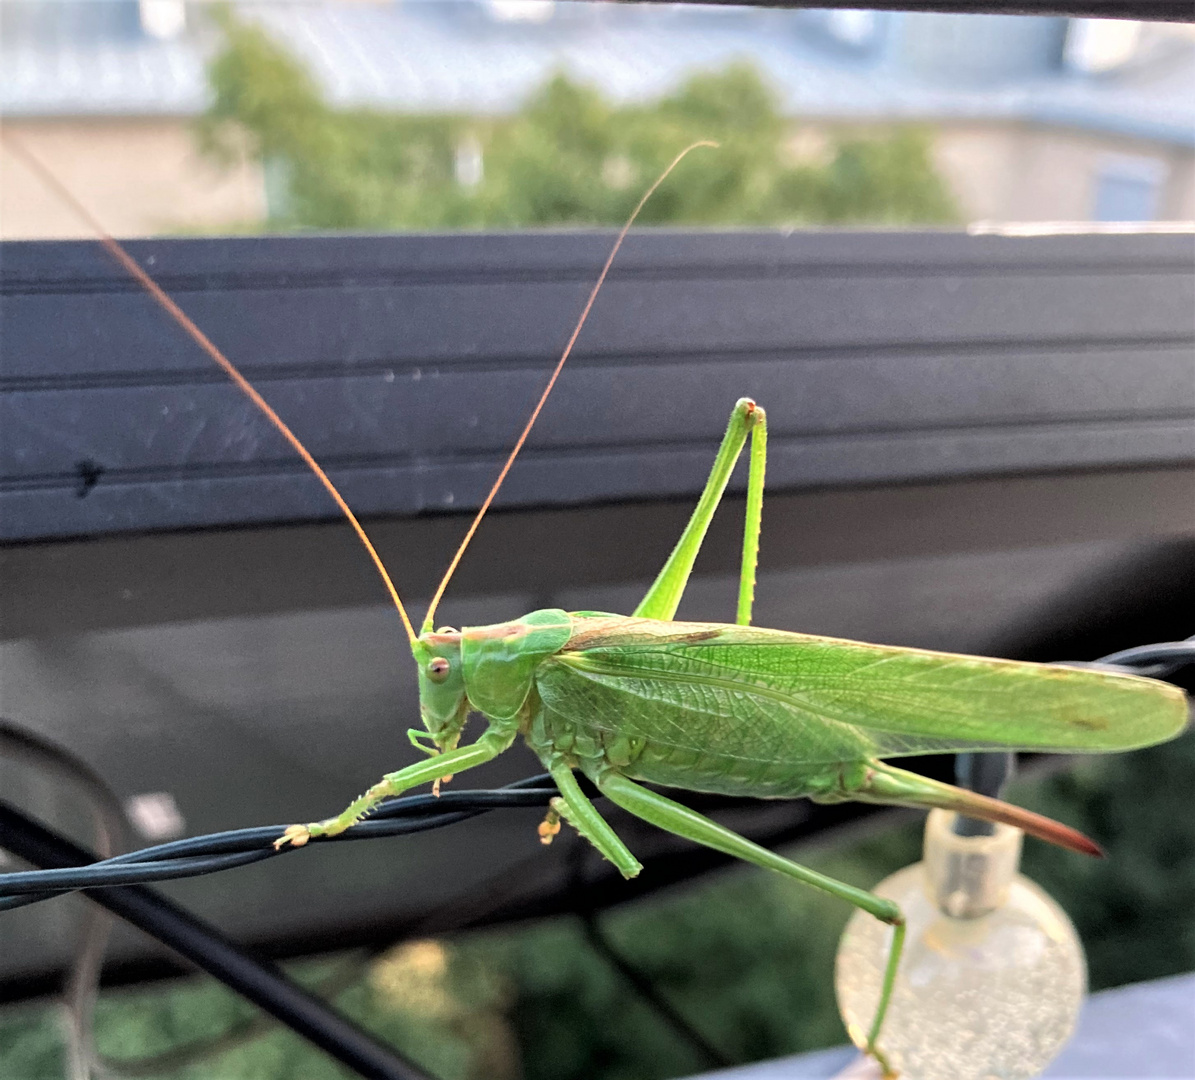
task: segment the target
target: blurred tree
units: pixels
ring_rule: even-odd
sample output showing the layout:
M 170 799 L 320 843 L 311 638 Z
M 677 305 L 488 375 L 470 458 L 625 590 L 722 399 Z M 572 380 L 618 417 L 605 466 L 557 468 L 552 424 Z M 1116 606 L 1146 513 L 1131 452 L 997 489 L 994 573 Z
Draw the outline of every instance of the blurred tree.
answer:
M 777 99 L 754 68 L 744 63 L 692 78 L 672 94 L 652 104 L 610 105 L 596 89 L 572 83 L 564 73 L 551 78 L 516 114 L 503 118 L 405 114 L 328 108 L 309 74 L 260 28 L 223 10 L 215 15 L 225 42 L 208 69 L 214 99 L 200 126 L 202 147 L 218 157 L 246 148 L 266 168 L 271 227 L 406 229 L 621 224 L 643 191 L 683 146 L 702 139 L 717 139 L 722 150 L 696 158 L 644 208 L 643 222 L 706 225 L 815 224 L 819 223 L 936 224 L 957 220 L 954 203 L 931 163 L 927 133 L 905 126 L 825 145 L 813 161 L 801 161 L 793 150 L 797 128 L 781 114 Z

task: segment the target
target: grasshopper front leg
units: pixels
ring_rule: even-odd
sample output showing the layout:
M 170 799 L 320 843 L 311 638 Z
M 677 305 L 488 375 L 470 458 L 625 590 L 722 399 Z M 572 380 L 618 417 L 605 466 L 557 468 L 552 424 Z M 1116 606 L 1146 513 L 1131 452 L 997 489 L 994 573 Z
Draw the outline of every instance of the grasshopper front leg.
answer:
M 338 835 L 363 818 L 383 801 L 421 783 L 437 781 L 448 775 L 461 772 L 489 761 L 510 746 L 517 732 L 491 727 L 472 745 L 444 753 L 385 776 L 336 816 L 319 822 L 290 825 L 274 843 L 275 850 L 289 844 L 296 847 L 303 846 L 313 837 Z

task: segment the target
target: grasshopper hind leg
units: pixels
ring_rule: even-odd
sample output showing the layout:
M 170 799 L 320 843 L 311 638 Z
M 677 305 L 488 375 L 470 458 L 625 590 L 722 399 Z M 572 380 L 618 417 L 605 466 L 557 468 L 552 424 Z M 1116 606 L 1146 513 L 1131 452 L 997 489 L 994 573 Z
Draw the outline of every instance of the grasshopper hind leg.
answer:
M 634 613 L 637 617 L 670 620 L 674 617 L 711 520 L 718 506 L 746 440 L 751 439 L 746 515 L 736 622 L 740 625 L 750 625 L 754 597 L 766 459 L 766 417 L 764 409 L 747 397 L 736 403 L 715 462 L 698 503 L 681 537 L 665 565 Z
M 731 830 L 676 802 L 633 781 L 610 767 L 603 771 L 594 770 L 593 779 L 603 794 L 618 806 L 653 825 L 695 842 L 790 877 L 847 901 L 894 928 L 880 999 L 864 1048 L 880 1065 L 888 1078 L 897 1076 L 879 1045 L 880 1034 L 891 997 L 905 937 L 905 919 L 899 907 L 891 901 L 804 867 L 742 837 Z

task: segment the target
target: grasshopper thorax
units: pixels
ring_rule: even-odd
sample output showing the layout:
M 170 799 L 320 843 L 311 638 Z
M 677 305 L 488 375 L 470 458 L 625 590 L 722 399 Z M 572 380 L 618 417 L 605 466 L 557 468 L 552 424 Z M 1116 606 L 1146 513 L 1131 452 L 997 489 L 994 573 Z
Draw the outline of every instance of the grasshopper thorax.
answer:
M 561 609 L 545 609 L 530 613 L 519 619 L 489 626 L 467 628 L 462 632 L 461 653 L 468 699 L 471 705 L 492 721 L 512 721 L 519 717 L 530 694 L 536 669 L 543 660 L 562 649 L 572 635 L 572 619 Z
M 514 722 L 522 713 L 530 695 L 537 667 L 543 660 L 562 649 L 572 634 L 573 624 L 568 614 L 561 609 L 544 609 L 505 623 L 454 630 L 424 631 L 411 646 L 418 666 L 422 721 L 441 751 L 455 749 L 468 713 L 475 710 L 492 722 Z

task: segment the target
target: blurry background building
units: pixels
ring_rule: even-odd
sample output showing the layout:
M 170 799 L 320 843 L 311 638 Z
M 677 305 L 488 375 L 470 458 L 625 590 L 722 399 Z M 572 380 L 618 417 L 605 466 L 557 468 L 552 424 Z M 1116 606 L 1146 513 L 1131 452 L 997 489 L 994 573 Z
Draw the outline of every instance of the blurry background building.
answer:
M 538 0 L 421 0 L 364 4 L 313 0 L 301 3 L 238 2 L 231 7 L 243 22 L 259 25 L 309 71 L 330 107 L 412 115 L 509 116 L 555 73 L 598 90 L 613 103 L 651 102 L 694 75 L 746 60 L 760 73 L 793 128 L 789 145 L 794 161 L 817 161 L 832 138 L 916 122 L 929 133 L 933 159 L 964 221 L 1151 221 L 1195 218 L 1195 38 L 1189 26 L 1081 19 L 577 4 Z M 9 130 L 20 135 L 117 235 L 241 231 L 274 218 L 286 201 L 285 180 L 250 155 L 218 164 L 198 149 L 195 123 L 212 101 L 208 64 L 222 42 L 205 5 L 172 0 L 7 0 L 0 8 L 0 113 Z M 0 235 L 6 238 L 82 236 L 82 228 L 24 167 L 5 157 L 0 181 Z M 485 173 L 482 146 L 463 138 L 456 152 L 455 182 L 467 188 Z

